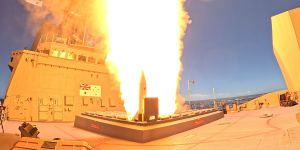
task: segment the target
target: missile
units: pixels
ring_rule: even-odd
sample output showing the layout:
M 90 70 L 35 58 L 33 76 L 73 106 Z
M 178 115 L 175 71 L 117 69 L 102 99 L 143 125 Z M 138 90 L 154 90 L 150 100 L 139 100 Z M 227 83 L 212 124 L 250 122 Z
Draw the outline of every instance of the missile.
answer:
M 146 91 L 147 93 L 146 85 L 146 81 L 145 76 L 143 71 L 142 70 L 140 78 L 139 91 L 139 107 L 138 111 L 135 116 L 134 118 L 135 120 L 144 121 L 145 117 L 144 119 L 144 100 L 146 97 Z

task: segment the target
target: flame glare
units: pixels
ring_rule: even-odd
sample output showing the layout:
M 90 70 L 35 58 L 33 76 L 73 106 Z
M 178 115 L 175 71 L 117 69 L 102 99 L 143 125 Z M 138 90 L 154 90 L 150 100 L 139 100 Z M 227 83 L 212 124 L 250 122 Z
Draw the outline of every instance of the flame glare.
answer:
M 144 71 L 147 84 L 147 97 L 159 97 L 159 115 L 165 115 L 174 113 L 176 109 L 176 96 L 178 93 L 180 75 L 182 68 L 180 59 L 183 46 L 182 40 L 186 26 L 189 21 L 189 17 L 183 7 L 184 0 L 106 0 L 108 34 L 108 44 L 110 48 L 107 57 L 107 63 L 111 72 L 116 73 L 120 84 L 121 97 L 124 101 L 125 108 L 128 114 L 128 118 L 132 118 L 138 110 L 139 106 L 139 84 L 141 72 Z

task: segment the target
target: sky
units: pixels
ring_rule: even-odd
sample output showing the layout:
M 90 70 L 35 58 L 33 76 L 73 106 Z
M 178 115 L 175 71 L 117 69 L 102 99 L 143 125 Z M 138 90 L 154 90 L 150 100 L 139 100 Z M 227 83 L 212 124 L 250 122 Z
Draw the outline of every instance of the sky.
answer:
M 187 84 L 188 80 L 195 80 L 195 84 L 191 84 L 191 100 L 200 100 L 212 98 L 212 88 L 215 88 L 216 98 L 230 97 L 248 95 L 286 89 L 286 85 L 275 57 L 273 53 L 272 45 L 271 16 L 296 8 L 300 6 L 300 0 L 186 0 L 185 7 L 191 17 L 192 23 L 188 25 L 187 31 L 183 40 L 184 44 L 182 55 L 183 72 L 181 73 L 180 92 L 187 100 Z M 7 64 L 9 61 L 12 50 L 31 46 L 34 37 L 30 30 L 26 29 L 27 14 L 22 5 L 16 0 L 1 0 L 0 5 L 0 87 L 0 98 L 4 97 L 10 74 Z

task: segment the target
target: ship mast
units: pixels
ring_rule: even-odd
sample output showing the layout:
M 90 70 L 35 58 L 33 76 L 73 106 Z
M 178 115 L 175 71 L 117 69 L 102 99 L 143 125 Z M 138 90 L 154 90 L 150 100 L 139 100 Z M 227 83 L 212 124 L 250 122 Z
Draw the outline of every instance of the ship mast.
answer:
M 215 89 L 213 87 L 213 94 L 214 104 L 214 108 L 217 109 L 217 107 L 215 95 Z

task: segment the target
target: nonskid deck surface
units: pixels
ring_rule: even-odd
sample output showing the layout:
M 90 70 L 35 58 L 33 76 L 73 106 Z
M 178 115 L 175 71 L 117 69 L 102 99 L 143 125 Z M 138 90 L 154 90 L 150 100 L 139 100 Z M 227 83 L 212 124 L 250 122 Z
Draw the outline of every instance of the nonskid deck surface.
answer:
M 84 140 L 96 149 L 102 150 L 109 149 L 127 150 L 128 149 L 137 150 L 141 149 L 150 150 L 167 150 L 171 149 L 182 150 L 225 150 L 229 149 L 254 150 L 252 149 L 265 150 L 271 149 L 274 150 L 279 150 L 283 149 L 296 150 L 300 148 L 300 126 L 297 122 L 295 116 L 300 110 L 300 105 L 286 108 L 282 107 L 265 108 L 258 110 L 254 110 L 239 112 L 241 113 L 228 114 L 223 118 L 216 121 L 194 129 L 161 139 L 142 144 L 109 137 L 87 131 L 73 127 L 73 123 L 51 123 L 31 122 L 37 126 L 40 132 L 40 138 L 47 139 L 51 139 L 58 137 L 68 140 Z M 23 122 L 10 121 L 6 121 L 4 125 L 7 133 L 19 133 L 18 126 Z M 273 117 L 261 118 L 263 114 L 273 114 Z

